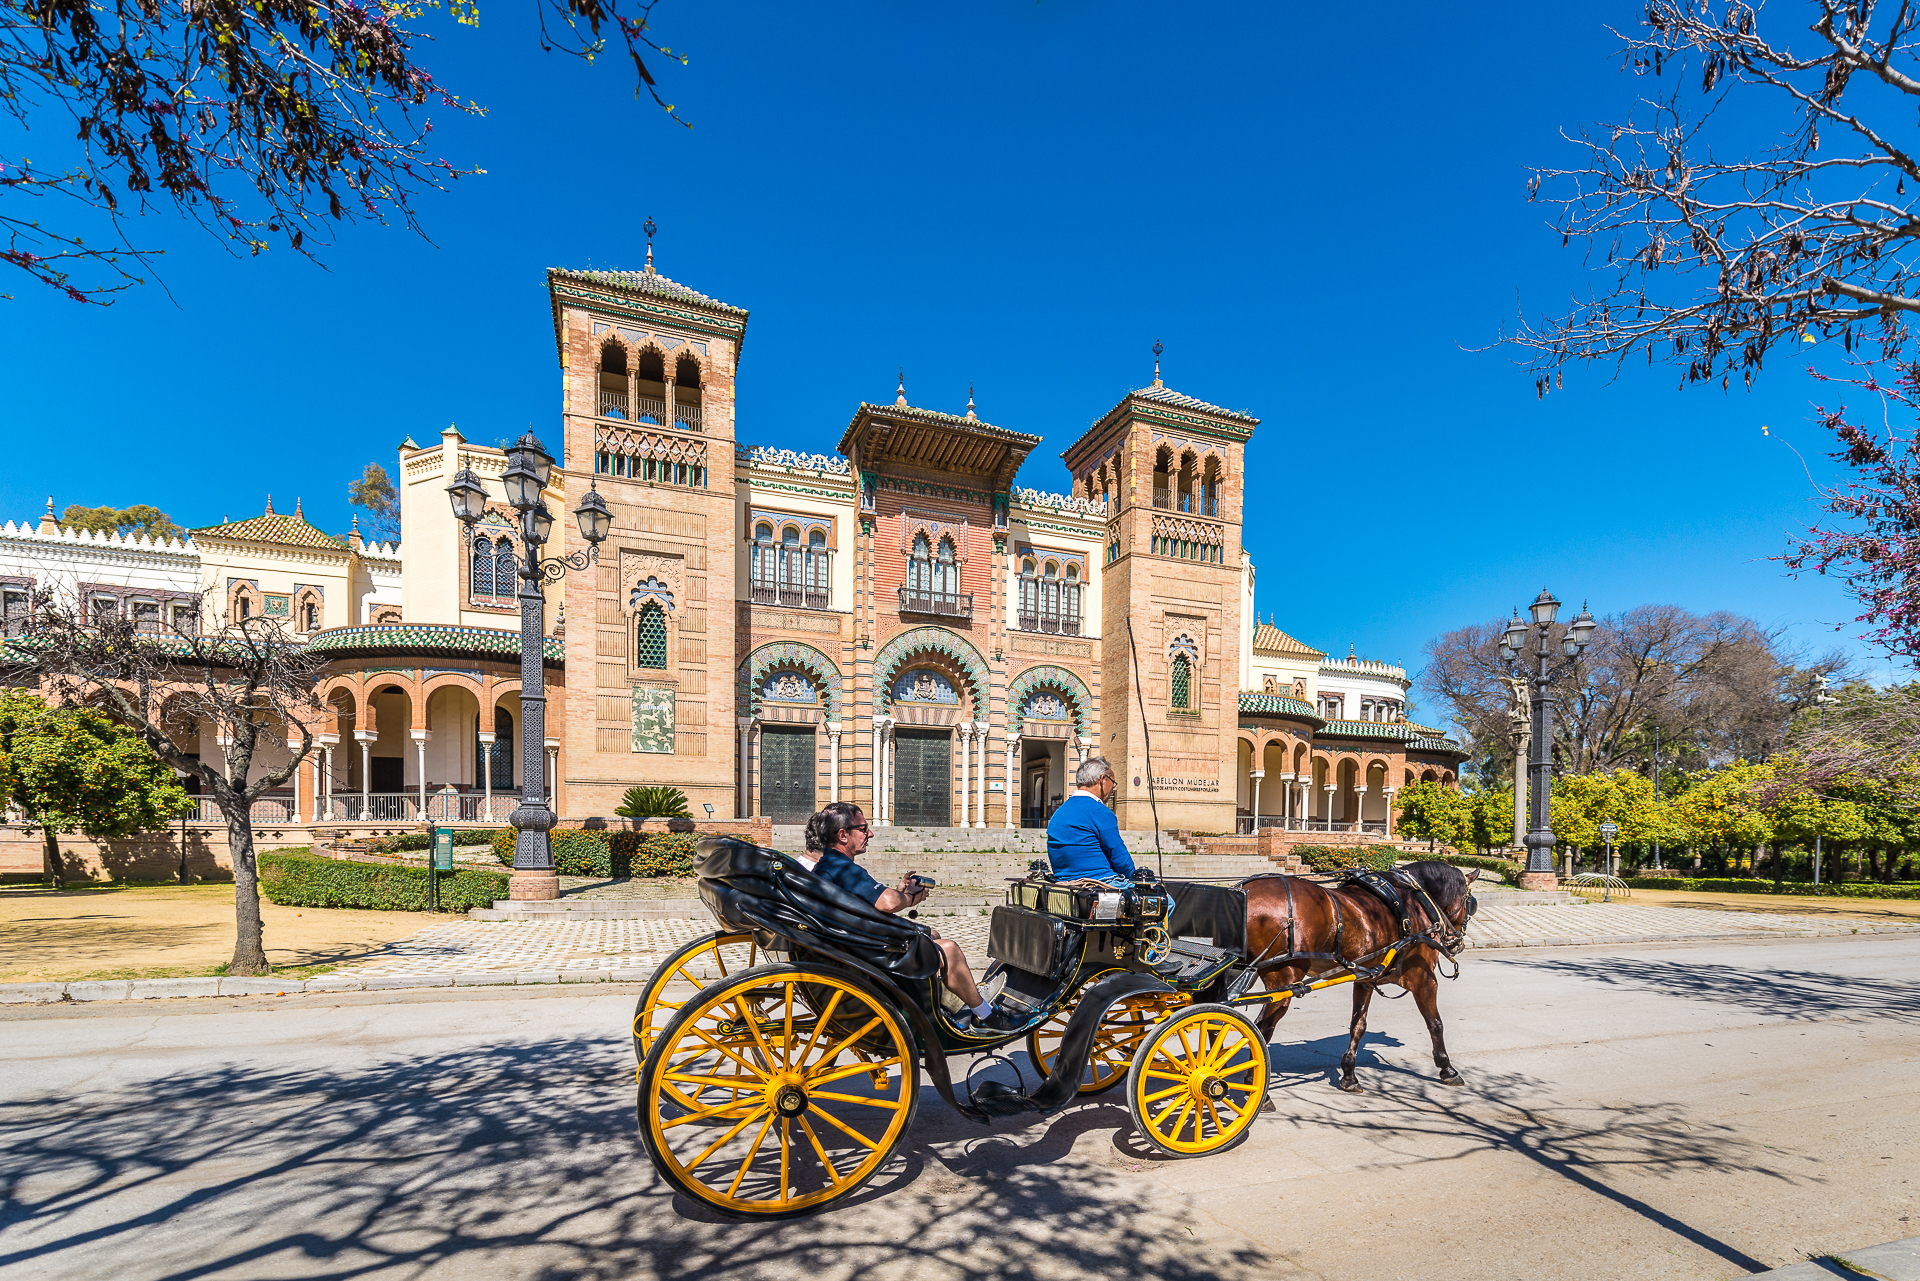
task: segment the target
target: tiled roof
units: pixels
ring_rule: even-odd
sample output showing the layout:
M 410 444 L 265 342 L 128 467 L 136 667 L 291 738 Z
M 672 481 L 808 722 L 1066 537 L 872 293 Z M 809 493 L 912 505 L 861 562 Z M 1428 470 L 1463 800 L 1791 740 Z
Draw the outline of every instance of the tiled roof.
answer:
M 1260 652 L 1297 654 L 1305 657 L 1324 658 L 1324 653 L 1311 648 L 1282 631 L 1270 623 L 1258 623 L 1252 645 L 1255 651 Z
M 1335 720 L 1327 722 L 1321 734 L 1331 736 L 1392 739 L 1404 741 L 1416 740 L 1420 736 L 1412 727 L 1403 723 L 1390 723 L 1350 720 Z
M 1254 692 L 1243 692 L 1239 694 L 1240 713 L 1256 715 L 1276 715 L 1322 723 L 1322 719 L 1308 703 L 1285 696 Z
M 386 624 L 332 629 L 315 634 L 308 644 L 308 650 L 329 655 L 370 654 L 449 654 L 517 658 L 519 654 L 520 632 L 513 630 L 450 625 Z M 564 647 L 558 639 L 544 639 L 544 663 L 555 666 L 564 665 Z
M 1423 735 L 1415 738 L 1407 744 L 1407 749 L 1455 755 L 1462 757 L 1468 755 L 1460 744 L 1453 740 L 1437 735 Z
M 667 300 L 717 311 L 743 319 L 749 315 L 747 311 L 716 300 L 652 271 L 586 270 L 549 268 L 549 278 L 558 277 L 630 290 Z
M 894 403 L 878 404 L 862 402 L 849 426 L 849 431 L 858 422 L 862 411 L 875 418 L 917 420 L 929 424 L 954 428 L 994 438 L 1025 444 L 1030 447 L 1038 444 L 1043 437 L 1019 432 L 977 419 L 914 406 Z M 849 442 L 843 437 L 841 452 L 846 452 Z
M 1244 413 L 1230 410 L 1175 392 L 1165 386 L 1151 386 L 1135 390 L 1130 394 L 1139 399 L 1165 404 L 1171 407 L 1202 411 L 1251 425 L 1257 425 L 1260 420 Z
M 246 520 L 195 529 L 194 534 L 245 541 L 342 549 L 341 543 L 305 520 L 303 514 L 289 515 L 272 511 L 271 502 L 263 515 Z

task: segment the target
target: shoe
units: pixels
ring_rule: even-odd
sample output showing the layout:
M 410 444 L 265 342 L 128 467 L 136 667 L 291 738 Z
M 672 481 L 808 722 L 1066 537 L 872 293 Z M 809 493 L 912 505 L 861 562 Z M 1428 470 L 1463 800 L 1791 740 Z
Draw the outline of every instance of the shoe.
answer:
M 981 1030 L 996 1033 L 1003 1033 L 1017 1031 L 1029 1021 L 1028 1015 L 1010 1007 L 996 1006 L 985 1019 L 976 1021 Z
M 1005 988 L 1007 976 L 1003 970 L 977 986 L 984 1003 L 994 1003 Z

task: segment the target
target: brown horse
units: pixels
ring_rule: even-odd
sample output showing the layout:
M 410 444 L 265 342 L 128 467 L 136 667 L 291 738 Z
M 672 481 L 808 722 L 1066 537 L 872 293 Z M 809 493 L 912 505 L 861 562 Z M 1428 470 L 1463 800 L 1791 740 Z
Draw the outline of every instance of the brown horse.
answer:
M 1247 881 L 1247 946 L 1268 991 L 1346 972 L 1349 963 L 1378 968 L 1387 950 L 1401 938 L 1400 922 L 1378 896 L 1355 885 L 1333 887 L 1296 877 L 1267 876 Z M 1384 972 L 1354 981 L 1349 1044 L 1341 1063 L 1340 1089 L 1363 1094 L 1353 1070 L 1375 987 L 1391 982 L 1412 994 L 1430 1033 L 1440 1082 L 1452 1085 L 1463 1081 L 1448 1059 L 1438 1007 L 1436 967 L 1443 955 L 1434 945 L 1416 944 L 1401 949 Z M 1425 892 L 1444 919 L 1434 920 L 1420 894 L 1401 890 L 1413 934 L 1428 933 L 1440 944 L 1453 947 L 1464 931 L 1470 911 L 1469 887 L 1478 871 L 1466 875 L 1442 861 L 1423 861 L 1401 867 Z M 1258 1025 L 1268 1040 L 1292 1001 L 1290 996 L 1266 1005 Z

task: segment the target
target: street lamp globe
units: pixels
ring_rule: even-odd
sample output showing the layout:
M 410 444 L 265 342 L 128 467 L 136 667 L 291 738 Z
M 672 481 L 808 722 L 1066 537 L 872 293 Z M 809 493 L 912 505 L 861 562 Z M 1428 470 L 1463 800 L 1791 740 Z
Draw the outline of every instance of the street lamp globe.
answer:
M 553 520 L 551 513 L 544 503 L 536 503 L 525 515 L 525 535 L 528 542 L 537 546 L 545 543 L 550 536 Z
M 1551 625 L 1555 621 L 1560 602 L 1551 595 L 1550 591 L 1544 589 L 1529 606 L 1533 621 L 1536 625 L 1545 626 Z
M 1527 624 L 1520 618 L 1517 607 L 1504 635 L 1504 644 L 1506 649 L 1516 653 L 1522 649 L 1525 643 L 1527 632 Z
M 508 501 L 518 511 L 528 511 L 539 503 L 543 485 L 528 459 L 518 451 L 509 451 L 509 462 L 502 479 Z
M 597 492 L 597 488 L 590 488 L 575 513 L 582 536 L 588 543 L 597 545 L 605 540 L 610 532 L 611 514 L 604 500 Z
M 1569 653 L 1577 653 L 1585 649 L 1590 642 L 1593 632 L 1597 630 L 1597 623 L 1592 617 L 1584 601 L 1579 615 L 1570 623 L 1568 636 L 1574 648 Z
M 539 485 L 543 488 L 548 484 L 555 460 L 544 450 L 542 443 L 529 431 L 520 438 L 509 452 L 511 457 L 517 456 L 525 460 L 532 469 Z
M 461 467 L 447 489 L 454 516 L 463 523 L 470 526 L 479 520 L 484 513 L 486 494 L 484 487 L 477 476 L 470 467 Z

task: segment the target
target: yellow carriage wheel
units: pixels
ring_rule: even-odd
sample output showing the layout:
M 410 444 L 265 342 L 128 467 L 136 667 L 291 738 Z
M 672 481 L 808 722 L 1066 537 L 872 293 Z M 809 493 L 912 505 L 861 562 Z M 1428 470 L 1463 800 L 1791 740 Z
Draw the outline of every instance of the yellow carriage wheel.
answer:
M 1190 1002 L 1191 994 L 1176 992 L 1151 992 L 1128 997 L 1115 1004 L 1101 1020 L 1077 1094 L 1087 1096 L 1107 1091 L 1126 1077 L 1139 1043 L 1149 1029 L 1173 1010 Z M 1053 1016 L 1026 1036 L 1029 1058 L 1043 1078 L 1051 1075 L 1068 1022 L 1088 987 L 1120 970 L 1115 968 L 1097 974 L 1083 982 L 1070 1001 Z
M 1253 1024 L 1231 1006 L 1202 1003 L 1175 1013 L 1145 1035 L 1133 1059 L 1128 1098 L 1136 1128 L 1153 1145 L 1171 1157 L 1191 1157 L 1220 1150 L 1244 1138 L 1266 1097 L 1269 1068 L 1265 1041 Z
M 682 1194 L 728 1213 L 757 1218 L 784 1217 L 806 1212 L 853 1193 L 883 1166 L 910 1122 L 919 1097 L 916 1046 L 903 1014 L 852 973 L 831 966 L 795 963 L 763 966 L 705 986 L 656 1037 L 639 1077 L 640 1134 L 657 1170 Z
M 644 1062 L 653 1040 L 691 996 L 712 981 L 740 973 L 762 963 L 767 957 L 748 932 L 722 933 L 696 938 L 668 957 L 653 973 L 637 1003 L 632 1032 L 636 1054 L 636 1066 Z

